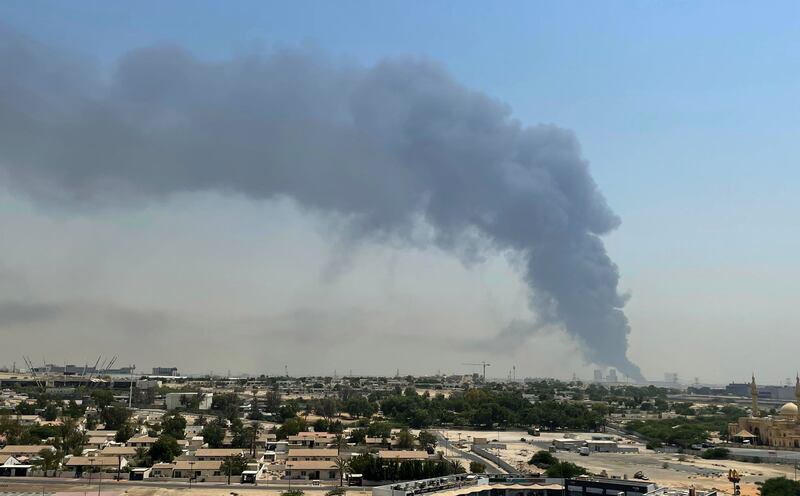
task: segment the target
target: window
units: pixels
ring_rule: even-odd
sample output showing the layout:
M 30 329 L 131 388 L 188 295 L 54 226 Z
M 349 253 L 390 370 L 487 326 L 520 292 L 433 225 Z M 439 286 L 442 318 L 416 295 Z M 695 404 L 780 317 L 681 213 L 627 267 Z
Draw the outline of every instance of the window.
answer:
M 336 471 L 329 471 L 329 478 L 331 479 L 335 479 L 336 477 Z
M 306 475 L 306 471 L 301 471 L 301 476 L 305 476 Z

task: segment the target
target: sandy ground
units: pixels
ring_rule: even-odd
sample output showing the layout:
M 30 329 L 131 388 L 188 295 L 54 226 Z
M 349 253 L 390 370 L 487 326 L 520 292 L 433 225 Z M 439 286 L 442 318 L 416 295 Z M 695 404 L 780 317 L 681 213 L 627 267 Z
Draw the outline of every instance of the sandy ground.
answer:
M 605 453 L 593 453 L 589 456 L 582 456 L 577 453 L 561 451 L 554 455 L 560 459 L 581 465 L 594 473 L 607 472 L 609 476 L 632 477 L 635 472 L 642 471 L 653 481 L 662 486 L 681 488 L 716 489 L 725 493 L 732 493 L 732 485 L 727 479 L 728 469 L 736 469 L 742 477 L 741 487 L 743 496 L 758 495 L 758 489 L 755 483 L 769 478 L 783 476 L 795 479 L 794 466 L 762 463 L 752 463 L 724 460 L 708 460 L 688 455 L 657 453 L 647 449 L 642 445 L 625 439 L 621 441 L 640 448 L 639 454 Z M 534 466 L 527 466 L 527 462 L 536 451 L 547 448 L 555 438 L 565 437 L 565 433 L 543 433 L 538 437 L 533 437 L 522 431 L 487 431 L 446 431 L 447 437 L 454 441 L 459 439 L 470 441 L 475 437 L 483 437 L 507 444 L 506 449 L 491 449 L 500 457 L 515 466 L 524 466 L 527 470 L 538 471 Z M 575 432 L 574 437 L 586 440 L 591 439 L 591 434 Z

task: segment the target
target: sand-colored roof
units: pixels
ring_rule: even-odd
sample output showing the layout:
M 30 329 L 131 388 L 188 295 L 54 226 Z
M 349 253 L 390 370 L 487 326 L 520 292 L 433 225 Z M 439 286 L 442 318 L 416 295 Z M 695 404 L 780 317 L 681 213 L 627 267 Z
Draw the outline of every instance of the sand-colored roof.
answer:
M 116 457 L 104 457 L 100 456 L 94 457 L 72 457 L 67 461 L 66 466 L 111 466 L 116 467 L 118 464 Z
M 0 450 L 0 454 L 12 454 L 16 453 L 27 454 L 37 454 L 43 449 L 49 449 L 54 450 L 53 446 L 45 445 L 7 445 Z
M 13 458 L 15 458 L 11 455 L 0 455 L 0 465 L 2 465 L 6 463 Z
M 316 458 L 333 457 L 338 457 L 338 450 L 334 449 L 324 449 L 302 448 L 291 448 L 288 452 L 288 457 L 312 457 Z
M 745 431 L 744 429 L 739 432 L 732 437 L 747 438 L 753 438 L 757 437 L 746 430 Z
M 137 448 L 128 446 L 108 446 L 101 450 L 100 455 L 103 456 L 133 456 L 136 454 Z
M 384 459 L 407 460 L 424 460 L 429 458 L 428 452 L 424 451 L 398 450 L 394 451 L 386 450 L 381 450 L 378 454 L 379 458 Z
M 239 455 L 244 453 L 244 450 L 240 448 L 201 448 L 196 450 L 195 456 L 200 457 L 226 457 Z
M 141 436 L 139 437 L 130 438 L 126 444 L 131 443 L 155 443 L 158 439 L 158 438 L 147 436 Z

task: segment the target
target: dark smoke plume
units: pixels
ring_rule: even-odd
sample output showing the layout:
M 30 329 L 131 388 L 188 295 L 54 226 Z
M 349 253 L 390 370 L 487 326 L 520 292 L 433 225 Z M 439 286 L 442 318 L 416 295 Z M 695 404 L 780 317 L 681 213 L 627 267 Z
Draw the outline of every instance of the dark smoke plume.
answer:
M 573 133 L 550 125 L 524 126 L 512 118 L 509 106 L 458 84 L 440 65 L 417 58 L 391 58 L 364 69 L 308 51 L 283 50 L 214 62 L 201 61 L 177 46 L 160 46 L 133 51 L 121 57 L 110 75 L 12 33 L 0 33 L 0 173 L 6 182 L 40 200 L 86 204 L 155 198 L 178 192 L 213 190 L 232 191 L 257 199 L 284 195 L 313 210 L 337 212 L 352 220 L 352 236 L 405 236 L 411 224 L 421 218 L 435 228 L 437 244 L 455 253 L 466 252 L 475 241 L 496 251 L 512 251 L 526 261 L 523 277 L 532 290 L 531 305 L 541 323 L 558 323 L 581 344 L 587 361 L 615 367 L 634 379 L 643 379 L 639 369 L 626 358 L 629 327 L 618 286 L 618 269 L 608 256 L 600 238 L 620 223 L 596 187 Z

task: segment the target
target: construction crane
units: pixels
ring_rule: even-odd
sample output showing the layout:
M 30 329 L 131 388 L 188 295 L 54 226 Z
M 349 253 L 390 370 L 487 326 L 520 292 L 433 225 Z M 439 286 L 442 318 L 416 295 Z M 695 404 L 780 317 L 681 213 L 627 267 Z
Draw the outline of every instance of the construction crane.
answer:
M 483 373 L 482 374 L 484 384 L 486 381 L 486 367 L 491 366 L 491 364 L 484 361 L 483 362 L 477 363 L 463 363 L 462 365 L 478 366 L 482 366 Z
M 23 354 L 23 359 L 25 363 L 28 368 L 30 373 L 33 377 L 36 384 L 38 388 L 42 389 L 43 387 L 42 383 L 39 378 L 36 374 L 35 368 L 31 359 Z

